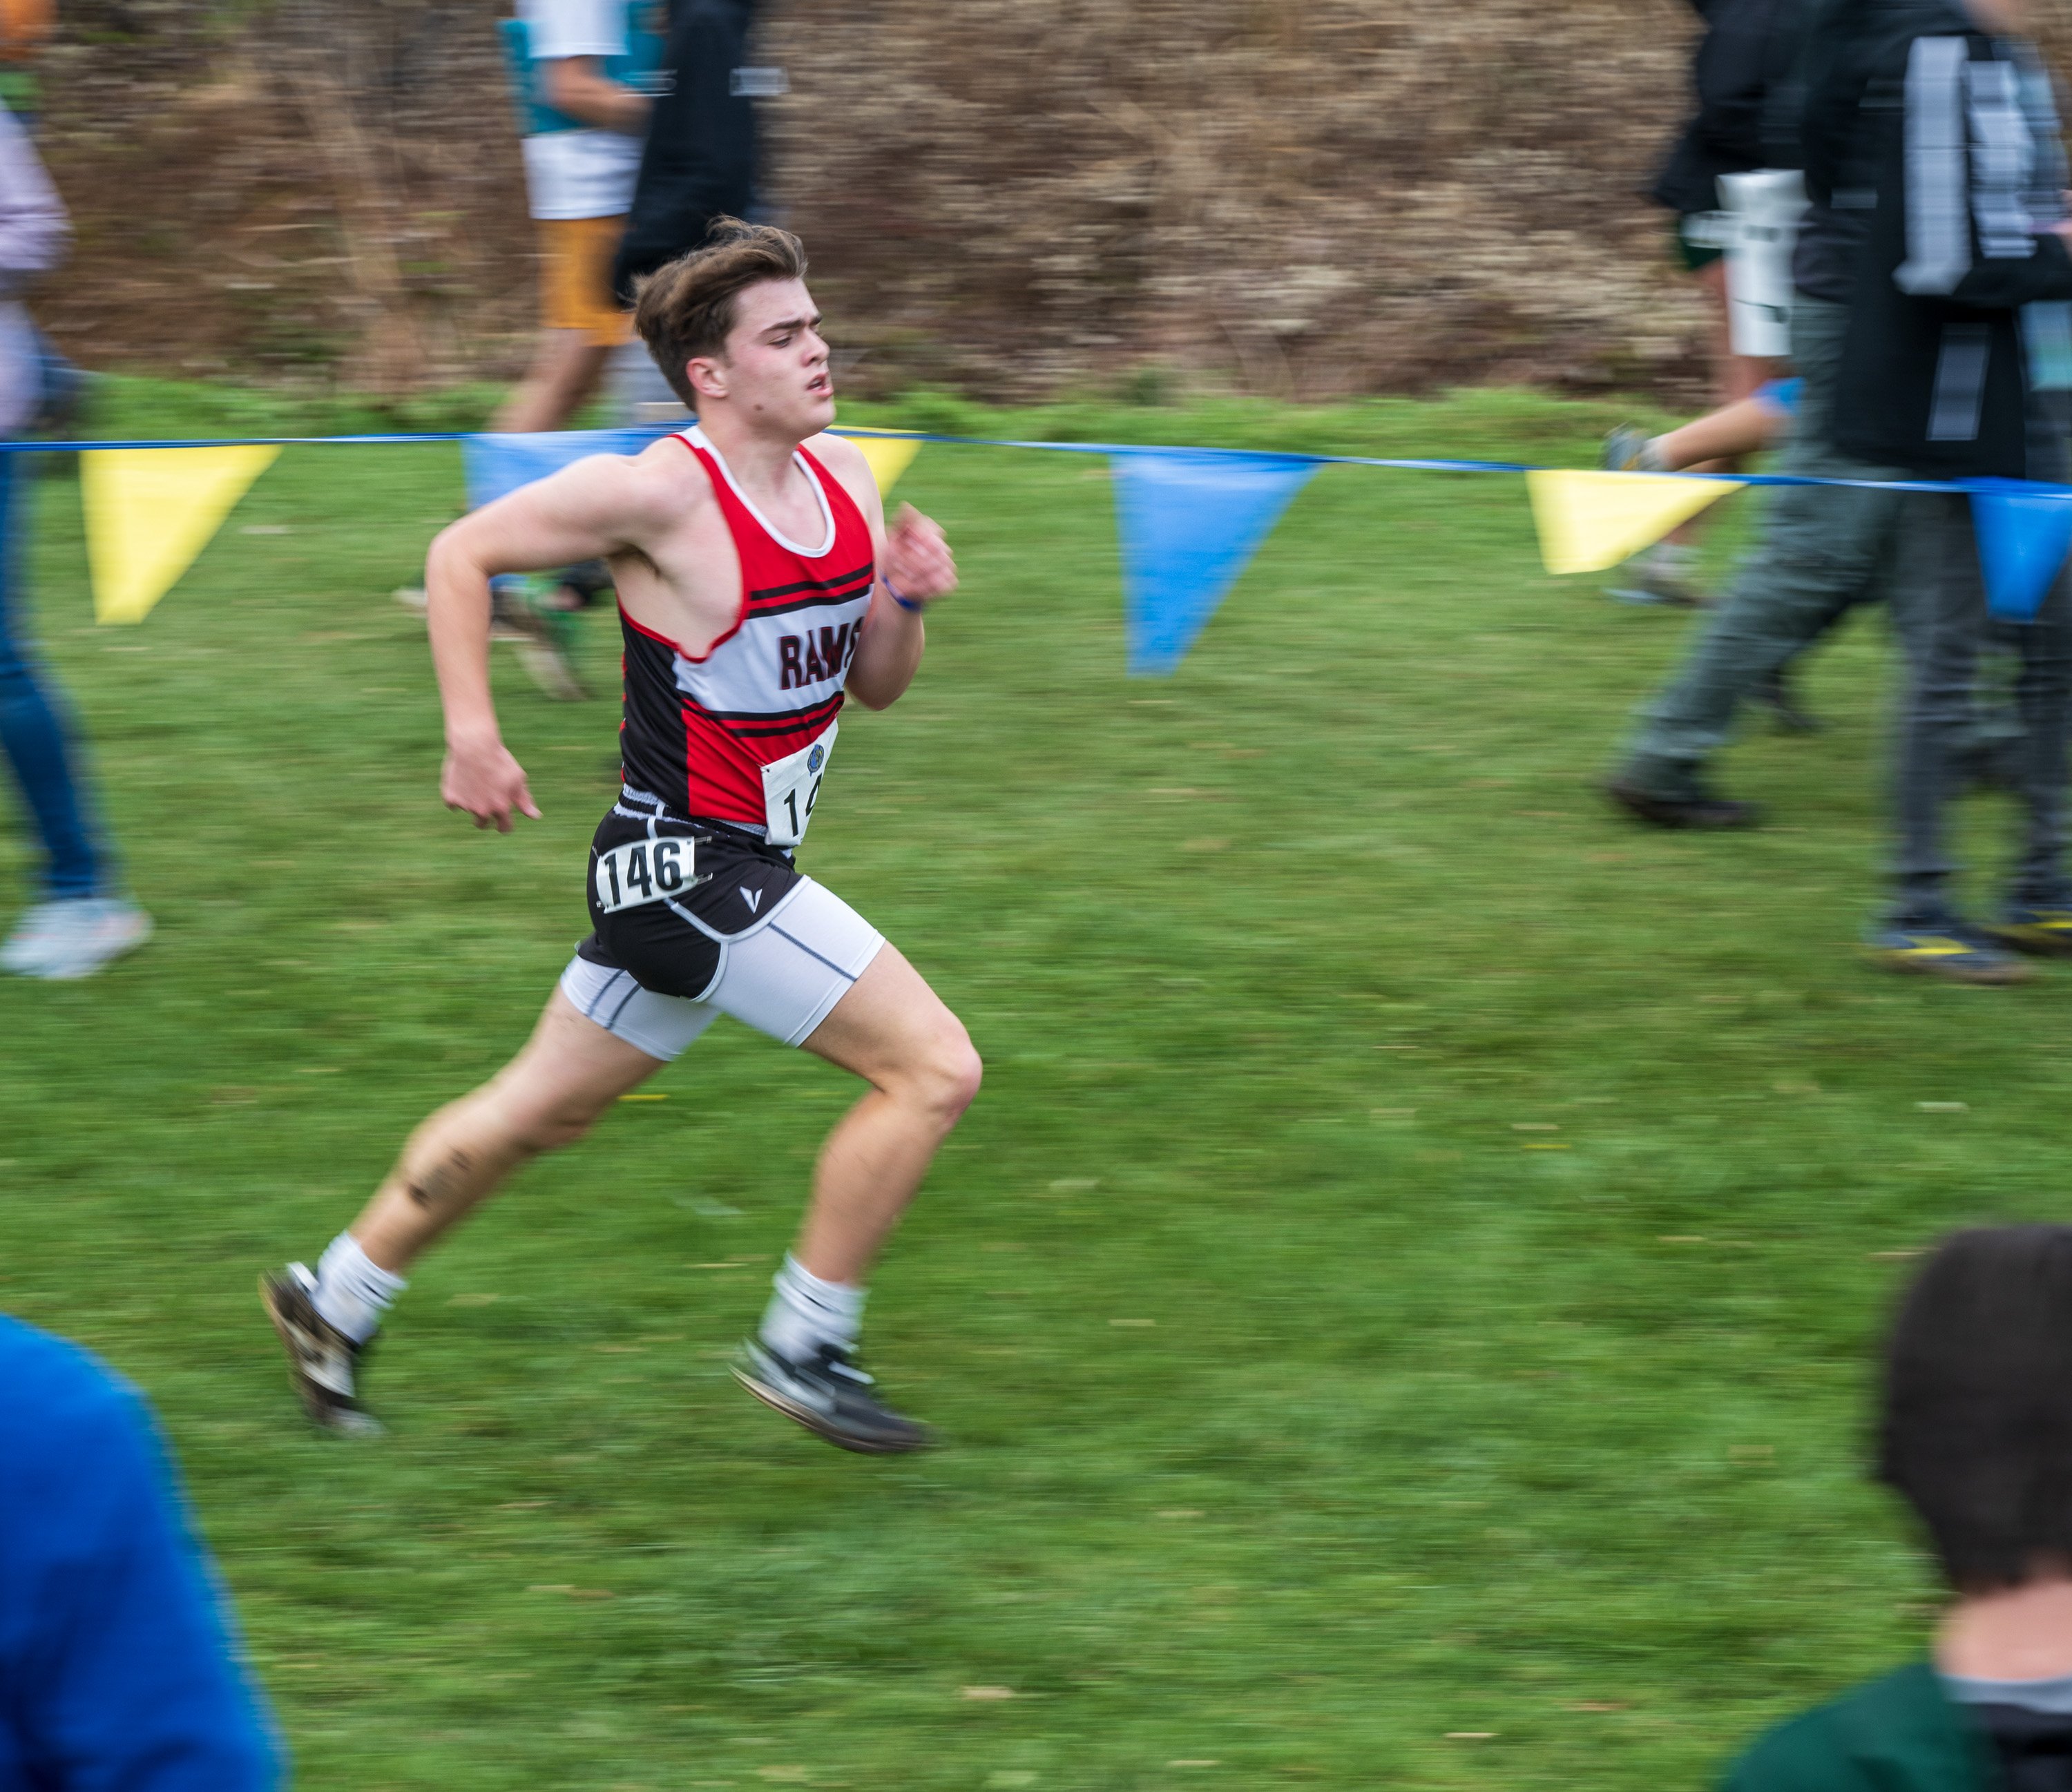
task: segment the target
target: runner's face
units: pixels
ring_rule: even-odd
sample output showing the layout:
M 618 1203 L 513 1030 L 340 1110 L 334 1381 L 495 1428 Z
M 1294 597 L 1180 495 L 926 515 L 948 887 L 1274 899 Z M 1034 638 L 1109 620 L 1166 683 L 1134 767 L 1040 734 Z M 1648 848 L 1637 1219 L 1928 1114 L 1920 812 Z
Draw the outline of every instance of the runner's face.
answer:
M 750 288 L 738 295 L 735 326 L 729 336 L 724 367 L 729 399 L 746 418 L 804 438 L 824 430 L 833 420 L 835 408 L 827 344 L 820 334 L 820 315 L 803 281 L 768 282 Z

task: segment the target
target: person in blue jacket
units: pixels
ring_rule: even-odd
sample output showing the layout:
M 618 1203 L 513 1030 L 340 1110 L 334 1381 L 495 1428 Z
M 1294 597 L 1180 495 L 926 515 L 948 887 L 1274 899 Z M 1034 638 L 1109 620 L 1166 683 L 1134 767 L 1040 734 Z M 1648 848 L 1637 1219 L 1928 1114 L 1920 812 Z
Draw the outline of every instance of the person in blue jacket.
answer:
M 187 1523 L 171 1465 L 142 1399 L 82 1350 L 0 1314 L 0 1792 L 271 1792 L 284 1778 L 269 1719 L 238 1657 L 210 1565 Z

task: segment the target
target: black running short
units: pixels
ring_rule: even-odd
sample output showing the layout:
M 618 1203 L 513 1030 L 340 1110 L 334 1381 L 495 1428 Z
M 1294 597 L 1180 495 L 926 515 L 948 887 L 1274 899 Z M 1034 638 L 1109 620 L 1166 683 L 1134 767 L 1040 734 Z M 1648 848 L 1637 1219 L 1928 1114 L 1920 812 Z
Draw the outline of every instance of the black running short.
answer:
M 853 986 L 884 944 L 882 936 L 837 895 L 797 870 L 782 851 L 714 824 L 636 814 L 622 804 L 603 820 L 592 842 L 588 897 L 594 930 L 563 975 L 561 991 L 581 1013 L 657 1058 L 673 1058 L 723 1012 L 789 1045 L 802 1045 Z
M 785 853 L 757 840 L 697 822 L 659 817 L 634 818 L 617 806 L 600 821 L 591 845 L 587 897 L 594 932 L 578 948 L 578 956 L 608 968 L 625 969 L 649 991 L 695 1000 L 705 996 L 715 980 L 723 943 L 750 931 L 777 908 L 803 878 Z

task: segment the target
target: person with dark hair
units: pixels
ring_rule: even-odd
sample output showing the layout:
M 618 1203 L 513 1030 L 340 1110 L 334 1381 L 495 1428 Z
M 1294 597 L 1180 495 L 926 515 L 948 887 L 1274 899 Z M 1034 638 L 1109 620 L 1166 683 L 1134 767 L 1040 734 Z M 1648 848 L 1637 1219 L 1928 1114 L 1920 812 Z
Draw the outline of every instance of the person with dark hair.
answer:
M 82 1350 L 0 1315 L 0 1792 L 269 1792 L 282 1778 L 278 1747 L 263 1707 L 238 1658 L 208 1562 L 185 1521 L 172 1470 L 142 1399 Z
M 427 561 L 430 631 L 450 746 L 441 785 L 447 806 L 508 832 L 515 815 L 537 816 L 523 771 L 500 738 L 487 668 L 491 577 L 597 556 L 610 564 L 625 647 L 621 790 L 595 832 L 586 887 L 591 925 L 523 1050 L 495 1079 L 426 1121 L 360 1215 L 310 1269 L 298 1263 L 265 1279 L 262 1290 L 309 1416 L 335 1430 L 375 1429 L 357 1395 L 356 1363 L 415 1258 L 531 1157 L 572 1141 L 726 1015 L 845 1069 L 870 1085 L 821 1149 L 804 1223 L 734 1374 L 754 1396 L 845 1449 L 888 1454 L 925 1446 L 927 1428 L 883 1404 L 855 1361 L 870 1267 L 978 1087 L 982 1067 L 964 1026 L 906 958 L 850 905 L 793 864 L 820 798 L 847 697 L 881 710 L 905 694 L 923 657 L 926 609 L 956 588 L 956 566 L 939 528 L 908 506 L 889 527 L 865 456 L 827 430 L 835 417 L 834 387 L 799 239 L 778 228 L 722 219 L 705 246 L 642 283 L 635 324 L 665 378 L 697 421 L 631 457 L 593 456 L 500 499 L 443 532 Z
M 1784 1724 L 1758 1740 L 1726 1774 L 1724 1792 L 2072 1792 L 2072 1226 L 2026 1225 L 1970 1230 L 1947 1239 L 1920 1271 L 1901 1304 L 1885 1346 L 1877 1432 L 1877 1475 L 1905 1501 L 1922 1527 L 1952 1597 L 1938 1624 L 1931 1659 L 1909 1665 Z

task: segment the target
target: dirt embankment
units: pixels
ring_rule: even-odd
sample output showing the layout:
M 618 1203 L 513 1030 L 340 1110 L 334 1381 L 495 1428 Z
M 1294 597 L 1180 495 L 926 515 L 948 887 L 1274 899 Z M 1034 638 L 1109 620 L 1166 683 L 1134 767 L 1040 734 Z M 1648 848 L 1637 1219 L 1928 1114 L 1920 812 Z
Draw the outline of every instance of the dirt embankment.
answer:
M 814 253 L 817 291 L 866 383 L 947 383 L 1000 398 L 1120 384 L 1145 393 L 1208 384 L 1302 398 L 1498 380 L 1695 393 L 1700 315 L 1666 263 L 1663 219 L 1637 196 L 1682 107 L 1691 19 L 1681 0 L 771 0 L 759 60 L 786 67 L 791 92 L 767 108 L 771 195 Z M 64 0 L 64 35 L 44 64 L 47 154 L 80 226 L 77 255 L 40 305 L 55 333 L 88 364 L 248 379 L 321 379 L 396 391 L 509 372 L 521 362 L 533 308 L 529 231 L 491 0 Z

